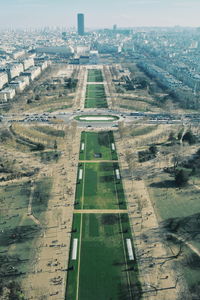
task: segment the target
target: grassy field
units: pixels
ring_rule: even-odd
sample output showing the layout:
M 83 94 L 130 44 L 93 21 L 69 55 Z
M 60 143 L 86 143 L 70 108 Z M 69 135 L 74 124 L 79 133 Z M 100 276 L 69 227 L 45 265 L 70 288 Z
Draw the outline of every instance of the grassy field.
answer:
M 2 282 L 10 280 L 20 280 L 21 275 L 25 274 L 28 270 L 33 269 L 34 263 L 34 257 L 36 249 L 34 247 L 36 240 L 40 233 L 40 227 L 33 222 L 27 215 L 27 212 L 30 194 L 30 184 L 28 181 L 20 184 L 11 184 L 8 186 L 0 186 L 0 225 L 1 229 L 0 234 L 0 279 Z
M 200 204 L 199 198 L 200 194 L 200 190 L 196 188 L 191 184 L 187 186 L 183 188 L 177 188 L 175 185 L 174 178 L 168 174 L 163 172 L 159 176 L 155 176 L 147 180 L 146 181 L 150 195 L 155 207 L 160 220 L 160 223 L 164 231 L 171 238 L 168 238 L 168 242 L 171 248 L 176 248 L 177 253 L 181 242 L 176 238 L 180 237 L 200 252 L 199 228 Z M 199 281 L 200 275 L 200 258 L 190 248 L 187 244 L 183 243 L 183 248 L 181 256 L 176 262 L 176 269 L 182 273 L 188 285 L 189 292 L 198 294 Z M 191 179 L 191 183 L 194 180 L 199 187 L 199 179 L 193 179 Z
M 88 73 L 88 77 L 87 81 L 90 82 L 103 82 L 102 70 L 101 72 L 101 70 L 93 69 L 91 70 L 89 70 Z
M 198 201 L 200 194 L 200 190 L 195 190 L 192 185 L 182 189 L 176 188 L 174 181 L 168 174 L 164 173 L 156 177 L 152 180 L 147 181 L 151 197 L 155 202 L 156 207 L 159 212 L 160 218 L 164 221 L 171 218 L 176 218 L 187 217 L 196 213 L 200 211 L 200 202 Z
M 130 133 L 131 136 L 134 137 L 145 135 L 146 135 L 152 132 L 158 128 L 158 126 L 156 125 L 154 126 L 150 125 L 152 126 L 147 125 L 149 126 L 137 126 L 139 127 L 134 126 L 133 130 Z
M 85 104 L 85 108 L 106 108 L 108 107 L 106 97 L 105 88 L 104 90 L 104 85 L 95 84 L 93 85 L 87 85 L 86 92 Z
M 120 215 L 112 214 L 82 214 L 84 215 L 75 214 L 74 217 L 71 244 L 68 278 L 66 294 L 66 300 L 76 299 L 85 300 L 93 300 L 95 294 L 95 300 L 110 299 L 140 299 L 140 286 L 138 280 L 138 273 L 136 261 L 130 261 L 127 253 L 126 238 L 131 238 L 131 234 L 128 215 L 124 214 Z M 73 261 L 71 260 L 72 248 L 72 242 L 74 238 L 78 238 L 79 242 L 78 245 L 79 249 L 78 253 L 77 260 Z
M 118 163 L 80 163 L 78 173 L 76 193 L 76 210 L 81 208 L 86 209 L 125 209 L 126 205 L 123 187 L 121 179 L 117 181 L 116 177 L 115 170 L 120 168 L 119 167 Z M 83 179 L 80 180 L 79 177 L 80 169 L 84 170 L 83 171 Z
M 81 139 L 81 148 L 84 143 L 84 150 L 80 150 L 80 160 L 117 160 L 117 155 L 116 150 L 112 150 L 112 144 L 114 144 L 114 139 L 113 132 L 109 131 L 111 132 L 97 132 L 99 133 L 91 132 L 82 132 Z M 96 154 L 101 154 L 101 157 L 95 157 L 95 153 Z
M 65 137 L 65 133 L 64 130 L 60 130 L 53 128 L 55 127 L 49 126 L 35 126 L 34 129 L 38 131 L 54 137 Z

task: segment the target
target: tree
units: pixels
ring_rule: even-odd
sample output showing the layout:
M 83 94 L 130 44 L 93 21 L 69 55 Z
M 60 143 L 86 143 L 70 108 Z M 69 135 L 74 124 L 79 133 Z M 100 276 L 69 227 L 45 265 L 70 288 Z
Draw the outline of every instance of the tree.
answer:
M 175 144 L 171 147 L 172 159 L 172 160 L 174 172 L 174 174 L 176 170 L 183 160 L 185 148 L 184 150 L 179 144 Z
M 188 172 L 182 169 L 180 170 L 178 170 L 175 175 L 175 182 L 177 186 L 182 187 L 180 186 L 184 186 L 188 183 L 189 177 Z
M 41 99 L 39 95 L 36 95 L 35 98 L 35 100 L 40 100 Z
M 56 151 L 57 147 L 57 141 L 55 139 L 54 144 L 54 148 Z
M 191 145 L 196 143 L 196 138 L 194 134 L 190 131 L 187 131 L 183 137 L 183 141 L 185 141 L 189 143 Z
M 41 143 L 37 143 L 37 145 L 36 149 L 33 150 L 39 151 L 43 151 L 45 148 L 45 146 Z
M 156 146 L 157 145 L 151 145 L 149 148 L 149 150 L 152 154 L 156 156 L 156 155 L 158 151 L 158 150 Z
M 172 143 L 176 140 L 175 135 L 173 131 L 171 131 L 168 138 L 168 141 L 171 141 Z
M 30 100 L 29 98 L 27 101 L 27 104 L 31 104 L 32 102 L 31 98 Z
M 182 139 L 182 136 L 184 132 L 184 128 L 182 128 L 179 132 L 177 136 L 177 137 L 179 141 Z

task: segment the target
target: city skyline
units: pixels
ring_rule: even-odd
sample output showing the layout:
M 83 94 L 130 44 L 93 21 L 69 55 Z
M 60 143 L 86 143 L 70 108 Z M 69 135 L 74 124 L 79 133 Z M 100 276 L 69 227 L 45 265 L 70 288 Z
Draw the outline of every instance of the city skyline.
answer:
M 109 2 L 102 0 L 101 3 L 94 3 L 90 0 L 83 1 L 77 0 L 76 4 L 61 0 L 56 1 L 38 0 L 7 0 L 5 4 L 4 0 L 0 0 L 1 7 L 0 14 L 0 28 L 5 28 L 9 27 L 13 28 L 30 27 L 59 26 L 68 28 L 72 27 L 76 27 L 76 14 L 80 11 L 86 15 L 86 28 L 93 28 L 112 27 L 114 23 L 121 27 L 165 26 L 184 26 L 199 27 L 199 20 L 200 2 L 196 0 L 134 0 L 118 1 L 110 0 Z

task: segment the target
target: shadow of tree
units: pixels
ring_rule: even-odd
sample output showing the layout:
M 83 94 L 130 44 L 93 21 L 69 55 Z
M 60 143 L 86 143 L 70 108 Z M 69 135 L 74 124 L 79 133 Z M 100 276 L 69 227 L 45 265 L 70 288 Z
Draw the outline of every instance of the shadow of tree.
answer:
M 195 240 L 196 242 L 200 242 L 200 213 L 197 213 L 186 217 L 176 218 L 171 218 L 164 221 L 161 224 L 162 227 L 165 231 L 175 233 L 183 237 L 188 240 Z
M 176 188 L 177 186 L 175 185 L 175 181 L 173 180 L 164 180 L 164 181 L 152 183 L 151 182 L 150 187 L 157 188 Z

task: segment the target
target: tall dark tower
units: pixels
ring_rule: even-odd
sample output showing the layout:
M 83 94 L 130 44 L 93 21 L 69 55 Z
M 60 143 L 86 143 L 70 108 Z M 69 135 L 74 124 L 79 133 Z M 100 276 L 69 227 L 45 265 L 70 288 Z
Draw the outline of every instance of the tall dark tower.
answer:
M 84 14 L 80 14 L 80 12 L 77 16 L 78 22 L 78 34 L 82 36 L 84 35 Z

